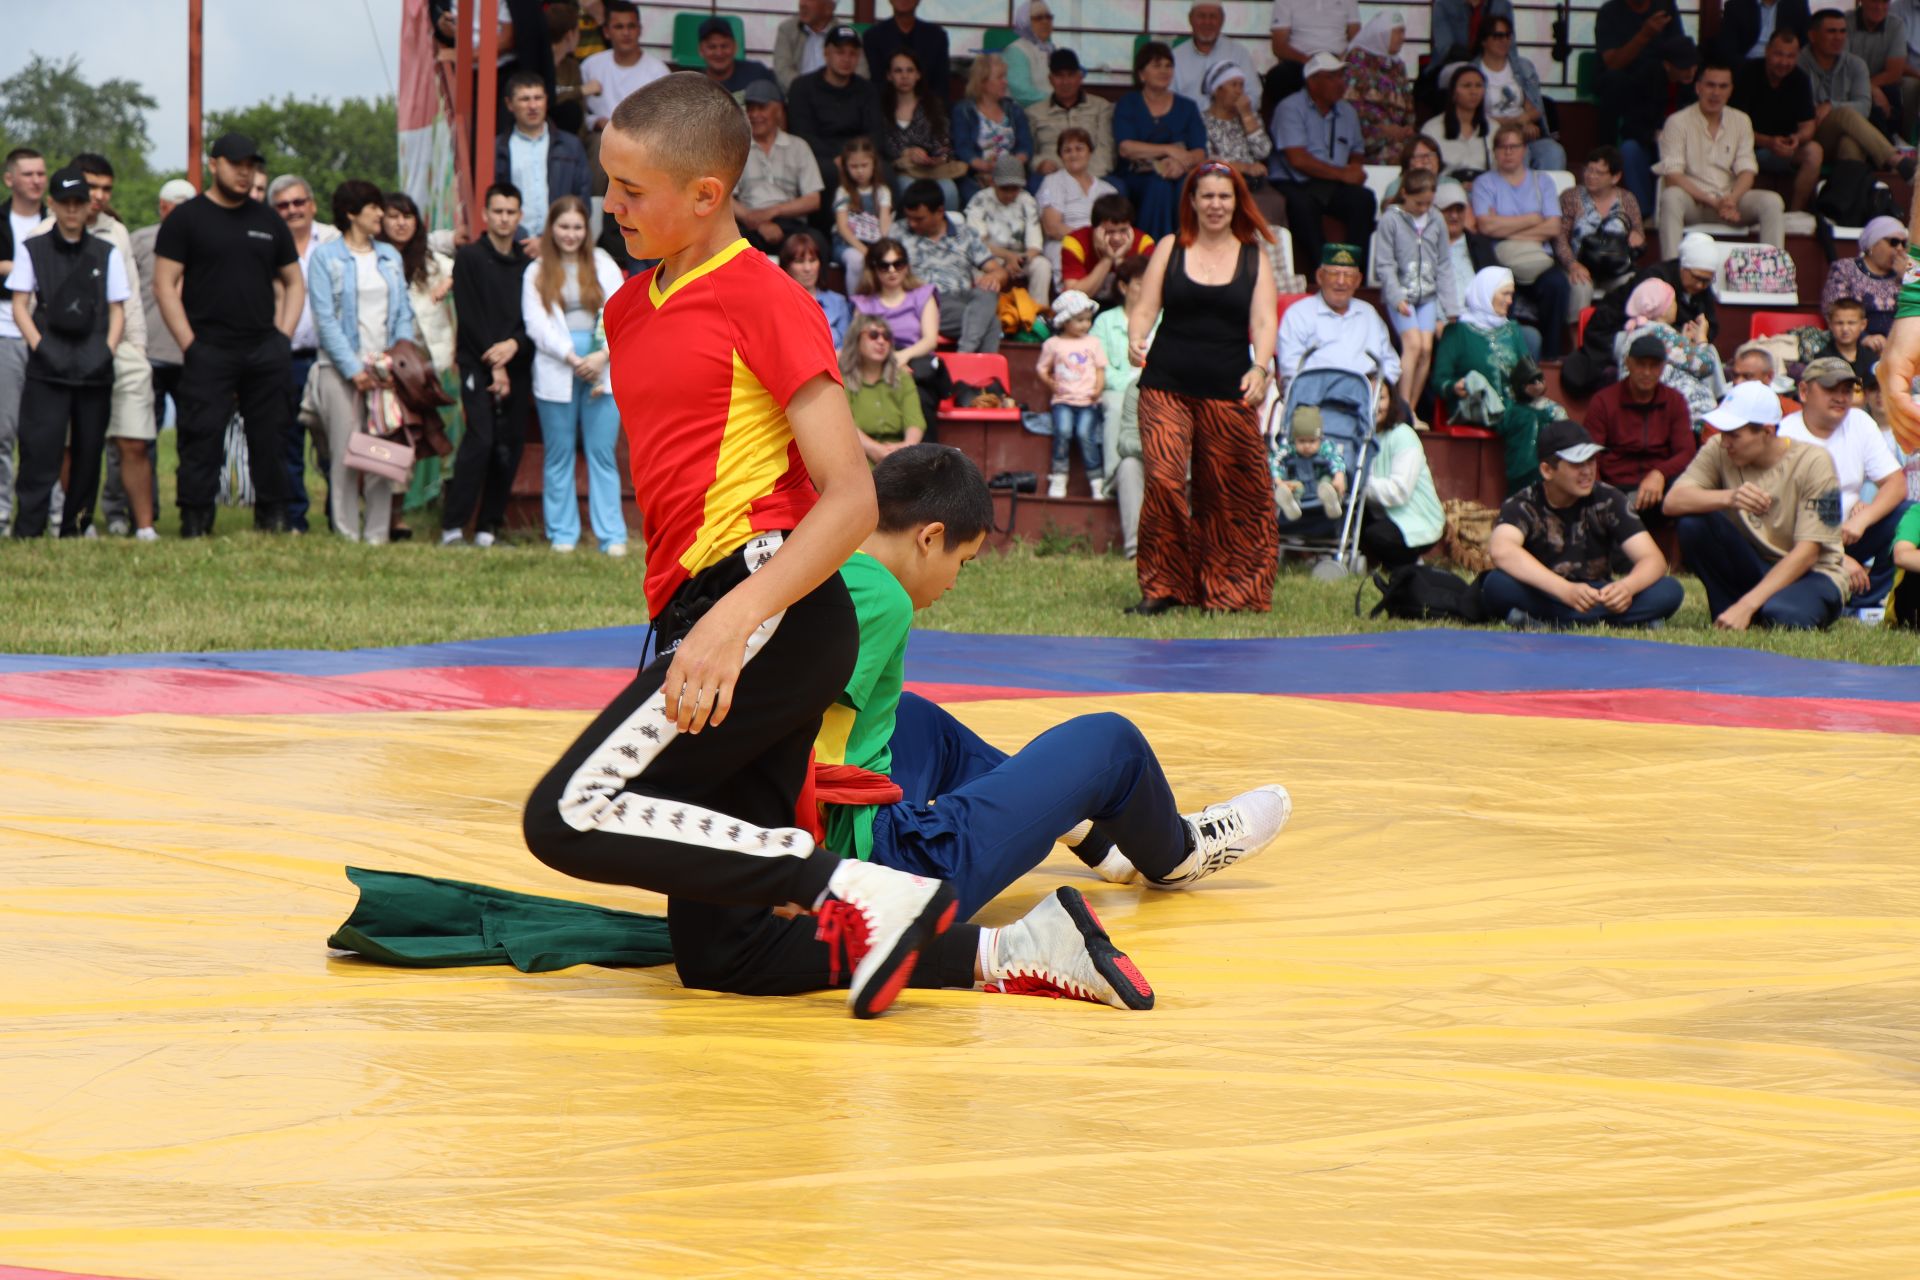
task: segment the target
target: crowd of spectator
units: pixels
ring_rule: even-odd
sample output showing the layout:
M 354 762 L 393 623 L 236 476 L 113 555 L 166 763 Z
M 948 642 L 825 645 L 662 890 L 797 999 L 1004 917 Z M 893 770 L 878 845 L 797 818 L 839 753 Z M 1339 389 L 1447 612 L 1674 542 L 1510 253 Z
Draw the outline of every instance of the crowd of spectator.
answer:
M 1897 218 L 1868 219 L 1855 256 L 1835 256 L 1821 293 L 1827 345 L 1800 375 L 1765 347 L 1722 367 L 1713 284 L 1724 251 L 1691 227 L 1724 223 L 1783 249 L 1787 215 L 1817 209 L 1817 188 L 1914 175 L 1904 136 L 1920 111 L 1920 26 L 1884 1 L 1731 0 L 1704 48 L 1671 0 L 1606 0 L 1594 18 L 1601 120 L 1617 139 L 1587 152 L 1574 176 L 1537 68 L 1519 52 L 1509 0 L 1435 0 L 1428 49 L 1409 50 L 1403 12 L 1360 13 L 1356 0 L 1274 0 L 1267 49 L 1227 36 L 1222 4 L 1192 2 L 1181 39 L 1138 41 L 1129 91 L 1099 95 L 1043 0 L 1017 5 L 1009 43 L 966 51 L 906 0 L 863 29 L 836 16 L 831 0 L 797 0 L 766 65 L 741 56 L 734 22 L 719 14 L 698 23 L 696 68 L 741 103 L 752 145 L 731 202 L 744 237 L 817 299 L 836 343 L 863 446 L 874 460 L 931 432 L 952 384 L 938 351 L 993 352 L 1010 332 L 1037 340 L 1055 438 L 1049 493 L 1062 497 L 1077 453 L 1094 499 L 1118 498 L 1147 613 L 1177 606 L 1264 608 L 1272 527 L 1310 491 L 1326 512 L 1357 500 L 1369 559 L 1400 563 L 1436 543 L 1416 428 L 1437 417 L 1497 433 L 1512 498 L 1493 541 L 1500 612 L 1539 621 L 1653 621 L 1672 612 L 1661 544 L 1714 562 L 1715 612 L 1737 622 L 1817 623 L 1886 597 L 1903 506 L 1919 470 L 1868 412 L 1908 248 Z M 112 165 L 84 154 L 58 170 L 24 147 L 6 158 L 10 207 L 0 251 L 0 519 L 17 537 L 93 535 L 96 490 L 106 530 L 155 538 L 154 438 L 171 401 L 179 424 L 181 534 L 209 534 L 220 502 L 244 498 L 260 529 L 333 532 L 375 544 L 410 536 L 405 513 L 439 497 L 445 542 L 488 545 L 500 534 L 531 416 L 544 442 L 543 525 L 556 552 L 582 539 L 576 470 L 585 470 L 589 533 L 604 554 L 626 552 L 602 306 L 638 265 L 596 209 L 599 139 L 620 100 L 670 69 L 645 47 L 640 10 L 624 0 L 500 0 L 499 127 L 482 233 L 465 244 L 425 227 L 411 199 L 358 180 L 318 194 L 237 134 L 215 141 L 206 190 L 168 183 L 153 226 L 131 235 L 112 209 Z M 1259 403 L 1304 369 L 1357 368 L 1379 381 L 1380 485 L 1349 496 L 1339 454 L 1307 420 L 1268 457 L 1266 495 Z M 1802 554 L 1807 527 L 1774 511 L 1824 474 L 1810 449 L 1833 460 L 1837 542 Z M 1588 394 L 1586 447 L 1571 439 L 1540 368 L 1571 348 L 1561 381 Z M 1784 566 L 1821 575 L 1834 589 L 1778 590 Z M 1311 272 L 1313 293 L 1271 321 L 1296 272 Z M 408 444 L 411 466 L 395 473 L 369 441 Z M 438 38 L 459 42 L 449 0 L 432 0 Z M 325 480 L 319 504 L 306 492 L 310 456 Z M 103 282 L 70 317 L 80 277 Z M 1366 169 L 1398 170 L 1380 198 Z M 417 365 L 434 385 L 401 389 Z M 1375 276 L 1380 309 L 1356 295 Z

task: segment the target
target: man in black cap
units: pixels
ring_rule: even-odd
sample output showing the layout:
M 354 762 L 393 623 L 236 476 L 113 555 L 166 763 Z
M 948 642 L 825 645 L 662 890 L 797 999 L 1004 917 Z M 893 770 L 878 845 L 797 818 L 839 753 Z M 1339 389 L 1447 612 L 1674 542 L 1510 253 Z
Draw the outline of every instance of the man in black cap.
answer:
M 213 182 L 206 192 L 178 207 L 162 224 L 155 243 L 155 292 L 162 318 L 181 349 L 178 492 L 183 538 L 212 534 L 225 429 L 237 399 L 248 443 L 256 529 L 285 531 L 286 474 L 283 443 L 290 430 L 287 390 L 293 333 L 307 295 L 295 244 L 284 219 L 248 194 L 263 160 L 251 138 L 228 132 L 211 148 Z M 282 286 L 276 307 L 275 282 Z
M 878 95 L 872 83 L 856 74 L 862 58 L 861 36 L 853 26 L 839 23 L 826 32 L 824 51 L 825 64 L 820 70 L 800 76 L 792 82 L 787 95 L 788 128 L 812 147 L 823 175 L 836 172 L 835 161 L 845 142 L 854 138 L 881 139 L 885 131 Z
M 742 102 L 742 92 L 751 84 L 762 81 L 772 83 L 774 78 L 772 71 L 762 63 L 749 59 L 738 59 L 738 44 L 731 24 L 725 17 L 711 16 L 702 21 L 697 31 L 699 51 L 705 74 Z
M 1027 109 L 1034 147 L 1033 173 L 1036 180 L 1062 168 L 1058 153 L 1059 138 L 1067 128 L 1084 128 L 1093 141 L 1089 172 L 1095 177 L 1104 177 L 1115 169 L 1112 100 L 1084 92 L 1084 71 L 1075 51 L 1057 47 L 1049 57 L 1050 97 Z
M 884 77 L 895 54 L 903 50 L 913 54 L 921 70 L 923 91 L 944 101 L 950 98 L 950 51 L 948 33 L 940 25 L 916 18 L 920 0 L 890 0 L 891 17 L 873 23 L 864 34 L 864 48 L 868 66 L 876 77 Z
M 5 285 L 11 292 L 11 310 L 30 352 L 19 415 L 20 468 L 12 536 L 37 539 L 45 532 L 54 484 L 59 481 L 63 457 L 71 444 L 71 465 L 59 536 L 72 537 L 91 521 L 111 409 L 115 350 L 122 336 L 129 290 L 126 264 L 119 249 L 87 232 L 93 201 L 84 173 L 70 165 L 51 176 L 48 193 L 54 212 L 54 227 L 25 240 L 17 249 Z
M 1598 481 L 1596 457 L 1604 451 L 1578 423 L 1563 419 L 1541 428 L 1538 442 L 1540 480 L 1508 498 L 1502 507 L 1488 547 L 1495 566 L 1483 583 L 1483 601 L 1490 616 L 1503 617 L 1513 626 L 1607 625 L 1617 627 L 1662 624 L 1684 603 L 1684 588 L 1667 573 L 1667 561 L 1620 489 Z M 1633 566 L 1625 578 L 1612 580 L 1612 564 L 1623 554 Z
M 1666 362 L 1666 348 L 1659 337 L 1643 332 L 1627 347 L 1624 378 L 1598 391 L 1587 405 L 1584 424 L 1590 436 L 1607 451 L 1599 464 L 1602 480 L 1628 493 L 1634 512 L 1656 532 L 1668 523 L 1661 510 L 1667 488 L 1691 463 L 1697 447 L 1692 413 L 1683 395 L 1660 381 Z

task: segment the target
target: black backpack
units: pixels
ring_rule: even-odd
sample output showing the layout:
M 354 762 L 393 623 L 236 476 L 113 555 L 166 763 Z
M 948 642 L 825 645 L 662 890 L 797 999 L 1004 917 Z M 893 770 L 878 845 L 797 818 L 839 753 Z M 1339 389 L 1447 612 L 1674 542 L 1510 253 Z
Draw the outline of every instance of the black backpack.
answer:
M 1839 226 L 1860 227 L 1879 215 L 1894 213 L 1891 194 L 1877 183 L 1869 166 L 1862 161 L 1836 161 L 1831 166 L 1826 181 L 1813 203 L 1812 212 Z
M 1469 582 L 1451 571 L 1416 563 L 1396 568 L 1389 577 L 1376 572 L 1371 579 L 1382 597 L 1367 616 L 1375 619 L 1383 614 L 1393 618 L 1420 621 L 1450 621 L 1477 623 L 1487 621 L 1480 594 L 1484 575 Z

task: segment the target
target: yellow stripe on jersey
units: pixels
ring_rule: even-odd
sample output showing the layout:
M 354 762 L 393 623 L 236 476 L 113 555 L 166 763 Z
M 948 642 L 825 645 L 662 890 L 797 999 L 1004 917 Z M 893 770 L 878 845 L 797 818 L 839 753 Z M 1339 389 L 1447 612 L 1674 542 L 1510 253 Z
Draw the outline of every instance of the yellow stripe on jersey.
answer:
M 848 742 L 858 715 L 855 709 L 837 701 L 823 713 L 821 728 L 815 742 L 815 760 L 817 764 L 846 764 Z
M 727 264 L 750 247 L 745 239 L 738 239 L 705 261 L 673 281 L 669 286 L 662 290 L 659 284 L 659 272 L 656 268 L 649 285 L 649 296 L 656 309 L 676 293 L 693 282 Z
M 732 353 L 733 374 L 725 430 L 719 446 L 714 479 L 707 488 L 701 527 L 679 561 L 689 574 L 696 574 L 725 558 L 755 536 L 750 514 L 753 503 L 771 493 L 788 469 L 788 447 L 793 437 L 783 408 L 746 365 L 737 350 Z

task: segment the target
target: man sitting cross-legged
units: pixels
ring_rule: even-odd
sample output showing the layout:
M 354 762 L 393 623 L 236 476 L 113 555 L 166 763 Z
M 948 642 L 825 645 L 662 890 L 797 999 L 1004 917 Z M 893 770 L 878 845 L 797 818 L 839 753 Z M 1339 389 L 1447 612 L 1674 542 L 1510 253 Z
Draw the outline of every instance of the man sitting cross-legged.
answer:
M 1579 424 L 1564 420 L 1543 427 L 1538 440 L 1540 480 L 1506 500 L 1491 538 L 1490 551 L 1495 567 L 1484 582 L 1483 597 L 1490 613 L 1520 627 L 1530 623 L 1626 626 L 1662 625 L 1682 604 L 1685 592 L 1677 580 L 1666 575 L 1667 561 L 1620 489 L 1598 481 L 1596 457 L 1604 451 Z M 1632 561 L 1632 569 L 1623 579 L 1612 580 L 1612 561 L 1621 552 Z
M 1194 814 L 1182 815 L 1151 747 L 1133 723 L 1111 712 L 1078 717 L 1047 731 L 1012 758 L 989 745 L 933 703 L 901 691 L 904 653 L 913 613 L 941 597 L 981 546 L 992 519 L 991 493 L 972 462 L 953 448 L 923 443 L 895 451 L 874 470 L 880 526 L 841 571 L 860 622 L 860 649 L 853 676 L 823 720 L 814 758 L 830 850 L 915 874 L 937 867 L 959 896 L 959 919 L 965 919 L 1045 860 L 1064 831 L 1081 859 L 1109 880 L 1181 888 L 1257 852 L 1278 835 L 1292 808 L 1284 787 L 1263 786 Z M 1130 1009 L 1151 1007 L 1152 989 L 1112 944 L 1077 891 L 1062 887 L 1019 921 L 1000 929 L 957 925 L 929 946 L 915 975 L 915 985 L 973 987 L 1000 993 L 1073 997 Z
M 1716 626 L 1741 631 L 1755 623 L 1797 629 L 1825 628 L 1837 618 L 1849 588 L 1841 531 L 1841 492 L 1833 464 L 1825 449 L 1779 436 L 1779 397 L 1759 382 L 1745 382 L 1734 386 L 1721 405 L 1703 420 L 1723 433 L 1707 442 L 1665 496 L 1664 511 L 1679 520 L 1679 539 L 1685 565 L 1701 579 Z

